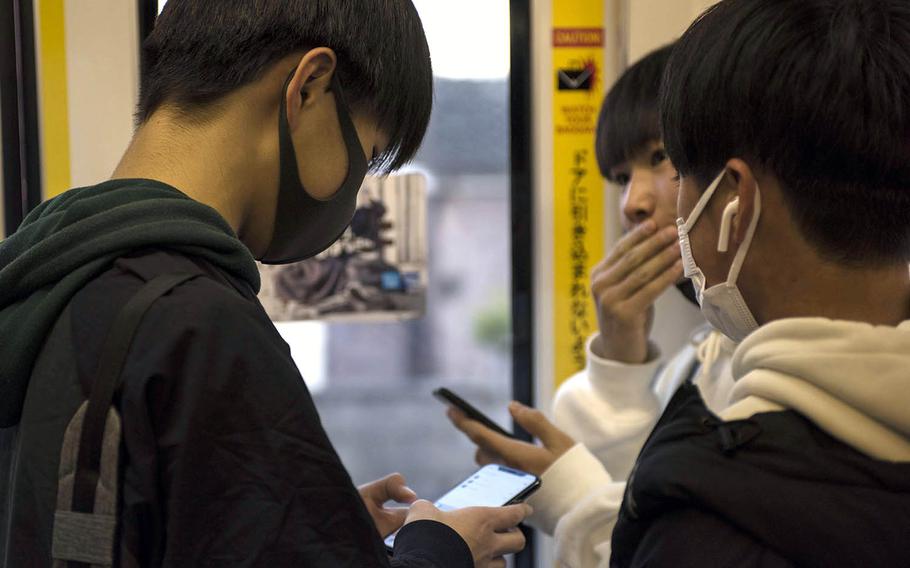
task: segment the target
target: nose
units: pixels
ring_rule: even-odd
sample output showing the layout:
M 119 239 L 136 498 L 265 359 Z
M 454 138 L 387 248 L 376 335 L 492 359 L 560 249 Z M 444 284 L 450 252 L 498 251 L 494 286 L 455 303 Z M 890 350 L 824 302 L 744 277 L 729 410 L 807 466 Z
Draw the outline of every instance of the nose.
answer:
M 653 177 L 650 171 L 636 168 L 632 171 L 630 180 L 622 199 L 622 212 L 628 225 L 635 226 L 651 218 L 654 214 L 656 206 L 655 190 Z

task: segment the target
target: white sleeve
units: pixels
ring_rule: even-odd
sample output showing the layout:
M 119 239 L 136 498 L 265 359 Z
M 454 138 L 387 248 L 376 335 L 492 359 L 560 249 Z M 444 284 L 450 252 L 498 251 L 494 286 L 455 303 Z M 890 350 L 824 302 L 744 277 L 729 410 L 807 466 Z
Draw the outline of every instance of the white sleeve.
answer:
M 596 457 L 581 444 L 577 444 L 552 465 L 541 477 L 542 482 L 540 490 L 527 501 L 535 510 L 529 521 L 531 525 L 555 536 L 556 558 L 560 566 L 576 568 L 607 567 L 610 557 L 610 540 L 623 497 L 625 482 L 615 482 Z
M 657 347 L 649 346 L 649 361 L 640 365 L 630 365 L 600 358 L 591 351 L 589 341 L 587 368 L 560 386 L 554 402 L 554 422 L 580 443 L 560 458 L 543 474 L 541 489 L 529 501 L 535 511 L 530 523 L 554 536 L 558 565 L 573 568 L 605 568 L 609 566 L 611 550 L 610 541 L 624 495 L 627 475 L 668 400 L 688 374 L 697 353 L 693 346 L 686 346 L 662 367 Z
M 576 440 L 584 444 L 604 465 L 614 479 L 626 479 L 644 442 L 660 415 L 661 406 L 653 390 L 654 380 L 661 368 L 660 352 L 655 345 L 649 345 L 649 360 L 643 364 L 626 364 L 602 358 L 592 352 L 591 343 L 596 337 L 587 343 L 587 367 L 564 383 L 557 391 L 554 402 L 553 415 L 555 424 Z

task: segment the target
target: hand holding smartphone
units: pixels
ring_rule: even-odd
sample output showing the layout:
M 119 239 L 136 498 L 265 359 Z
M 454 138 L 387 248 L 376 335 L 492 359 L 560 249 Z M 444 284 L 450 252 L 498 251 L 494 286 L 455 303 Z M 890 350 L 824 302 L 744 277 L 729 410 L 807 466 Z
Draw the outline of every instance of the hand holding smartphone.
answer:
M 433 395 L 440 401 L 461 411 L 469 418 L 478 422 L 490 429 L 510 438 L 517 439 L 515 435 L 509 432 L 494 422 L 488 417 L 480 411 L 450 390 L 445 388 L 439 388 L 433 391 Z
M 539 488 L 541 479 L 531 474 L 503 466 L 494 464 L 485 466 L 460 483 L 436 501 L 434 505 L 441 511 L 450 511 L 467 507 L 499 507 L 522 502 Z M 386 538 L 385 543 L 390 552 L 394 545 L 395 533 Z

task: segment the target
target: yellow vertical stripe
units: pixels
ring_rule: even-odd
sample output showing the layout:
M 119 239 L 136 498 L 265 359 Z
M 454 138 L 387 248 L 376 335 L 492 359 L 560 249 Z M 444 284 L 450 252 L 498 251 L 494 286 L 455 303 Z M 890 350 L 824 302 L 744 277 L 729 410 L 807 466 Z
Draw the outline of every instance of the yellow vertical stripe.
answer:
M 42 141 L 42 150 L 44 198 L 51 198 L 67 190 L 71 182 L 66 48 L 64 0 L 38 0 L 38 34 L 37 64 L 39 76 L 40 118 Z
M 604 90 L 604 25 L 605 19 L 604 0 L 554 0 L 551 36 L 553 51 L 551 84 L 553 91 L 554 237 L 553 279 L 554 293 L 554 378 L 557 386 L 585 366 L 587 338 L 597 329 L 595 312 L 590 292 L 589 276 L 592 268 L 602 257 L 604 250 L 604 186 L 595 157 L 595 129 Z

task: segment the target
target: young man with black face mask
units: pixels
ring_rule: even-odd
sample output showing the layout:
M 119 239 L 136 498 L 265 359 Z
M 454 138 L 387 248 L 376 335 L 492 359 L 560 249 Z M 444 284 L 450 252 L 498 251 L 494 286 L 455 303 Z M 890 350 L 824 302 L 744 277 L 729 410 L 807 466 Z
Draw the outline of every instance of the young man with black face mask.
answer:
M 514 528 L 529 512 L 527 505 L 442 512 L 422 500 L 400 510 L 383 508 L 388 499 L 409 503 L 417 499 L 398 475 L 356 489 L 321 427 L 317 411 L 285 345 L 255 297 L 260 282 L 254 259 L 280 264 L 313 256 L 335 241 L 352 218 L 357 191 L 368 169 L 393 171 L 414 156 L 427 127 L 432 101 L 432 70 L 421 23 L 411 0 L 264 0 L 256 2 L 169 0 L 144 48 L 148 64 L 142 78 L 138 131 L 109 182 L 70 191 L 36 209 L 0 247 L 0 423 L 6 469 L 0 497 L 0 564 L 19 567 L 62 565 L 193 566 L 504 566 L 503 555 L 523 548 L 523 536 Z M 381 539 L 404 524 L 390 559 Z
M 680 385 L 688 381 L 696 385 L 714 412 L 726 409 L 732 389 L 731 356 L 736 343 L 705 323 L 693 330 L 689 344 L 666 358 L 649 339 L 655 299 L 675 286 L 695 303 L 695 291 L 683 276 L 676 227 L 678 187 L 677 174 L 664 149 L 659 130 L 658 96 L 662 77 L 673 45 L 654 51 L 630 67 L 609 90 L 600 113 L 596 142 L 598 162 L 605 179 L 623 186 L 621 208 L 624 235 L 592 273 L 592 288 L 598 312 L 599 332 L 588 343 L 587 368 L 564 383 L 555 395 L 552 424 L 540 412 L 517 405 L 511 411 L 516 420 L 543 443 L 540 447 L 508 439 L 455 412 L 452 420 L 480 447 L 479 462 L 501 462 L 542 475 L 543 485 L 529 501 L 536 512 L 529 522 L 555 537 L 557 559 L 563 564 L 579 568 L 606 566 L 610 557 L 610 538 L 633 463 L 664 408 Z
M 724 0 L 695 22 L 677 43 L 662 86 L 661 124 L 668 153 L 680 174 L 678 229 L 686 275 L 693 280 L 708 321 L 726 334 L 746 336 L 733 355 L 734 387 L 731 406 L 718 416 L 709 410 L 696 390 L 684 385 L 676 394 L 637 459 L 613 536 L 612 566 L 910 566 L 910 132 L 910 5 L 904 0 Z

